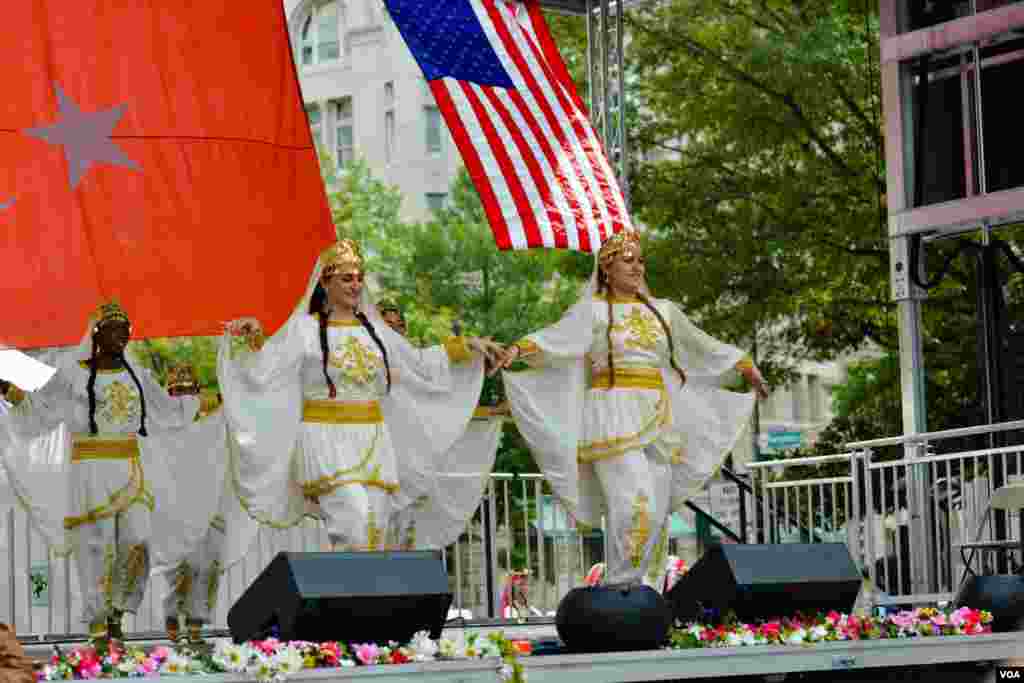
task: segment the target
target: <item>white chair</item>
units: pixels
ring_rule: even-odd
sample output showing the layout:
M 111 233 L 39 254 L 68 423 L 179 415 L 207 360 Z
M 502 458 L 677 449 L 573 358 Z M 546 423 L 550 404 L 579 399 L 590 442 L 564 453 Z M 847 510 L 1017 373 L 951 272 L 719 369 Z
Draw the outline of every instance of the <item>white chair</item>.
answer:
M 1011 557 L 1013 552 L 1018 551 L 1022 552 L 1022 564 L 1024 564 L 1024 483 L 1016 483 L 1002 486 L 994 492 L 980 524 L 974 541 L 958 545 L 965 569 L 961 577 L 961 584 L 974 572 L 970 567 L 976 553 L 1002 552 Z M 1019 527 L 1017 540 L 1008 539 L 1004 540 L 980 541 L 981 537 L 994 509 L 1008 512 L 1017 511 Z M 1018 572 L 1024 572 L 1024 566 L 1018 565 Z

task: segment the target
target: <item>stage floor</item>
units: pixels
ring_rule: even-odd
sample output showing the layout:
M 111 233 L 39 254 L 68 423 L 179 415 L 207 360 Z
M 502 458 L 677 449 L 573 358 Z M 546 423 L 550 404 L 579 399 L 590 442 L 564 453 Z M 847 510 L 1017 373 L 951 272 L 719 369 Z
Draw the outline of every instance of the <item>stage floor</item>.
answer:
M 622 683 L 740 677 L 775 681 L 800 679 L 820 681 L 837 680 L 847 681 L 920 680 L 950 682 L 995 681 L 994 670 L 983 670 L 978 663 L 1003 662 L 1024 655 L 1024 631 L 976 636 L 953 636 L 853 642 L 838 642 L 801 646 L 755 646 L 731 648 L 534 656 L 521 658 L 528 683 Z M 499 664 L 496 660 L 472 660 L 310 671 L 288 677 L 289 682 L 321 681 L 326 682 L 364 680 L 382 683 L 496 683 Z M 462 632 L 500 630 L 512 638 L 533 638 L 554 635 L 554 626 L 537 626 L 466 629 Z M 207 683 L 234 683 L 251 680 L 235 673 L 198 678 Z M 459 629 L 446 629 L 445 637 L 453 637 Z M 28 646 L 32 656 L 39 646 Z M 910 669 L 906 667 L 932 667 L 927 669 Z

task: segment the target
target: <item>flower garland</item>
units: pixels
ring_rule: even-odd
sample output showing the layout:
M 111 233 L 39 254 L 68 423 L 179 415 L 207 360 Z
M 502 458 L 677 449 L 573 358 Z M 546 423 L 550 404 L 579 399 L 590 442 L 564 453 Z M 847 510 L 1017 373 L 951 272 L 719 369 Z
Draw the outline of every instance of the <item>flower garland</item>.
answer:
M 502 633 L 474 634 L 464 637 L 433 641 L 425 631 L 417 633 L 406 646 L 391 641 L 386 647 L 370 643 L 346 645 L 338 642 L 281 641 L 273 638 L 236 645 L 228 641 L 219 641 L 209 654 L 185 648 L 178 650 L 159 645 L 147 652 L 140 648 L 115 645 L 107 649 L 98 649 L 92 644 L 76 647 L 69 652 L 54 654 L 50 662 L 37 672 L 37 681 L 76 680 L 147 677 L 174 674 L 244 673 L 263 683 L 278 683 L 305 669 L 348 667 L 464 659 L 499 659 L 498 678 L 504 683 L 525 683 L 525 676 L 517 655 L 530 653 L 528 643 L 508 640 Z
M 736 622 L 715 626 L 694 623 L 671 630 L 669 646 L 676 649 L 762 645 L 799 645 L 835 641 L 904 638 L 949 635 L 977 635 L 991 632 L 992 616 L 989 612 L 962 607 L 954 610 L 941 610 L 933 608 L 920 608 L 910 611 L 902 611 L 881 617 L 864 617 L 834 612 L 805 617 L 775 620 L 754 624 Z

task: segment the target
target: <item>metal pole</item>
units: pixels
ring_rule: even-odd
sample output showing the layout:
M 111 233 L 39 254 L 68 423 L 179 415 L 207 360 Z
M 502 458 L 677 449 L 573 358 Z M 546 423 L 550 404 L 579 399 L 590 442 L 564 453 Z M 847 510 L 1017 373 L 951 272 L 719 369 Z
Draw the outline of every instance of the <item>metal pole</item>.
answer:
M 622 0 L 616 3 L 616 53 L 618 120 L 619 166 L 619 180 L 627 210 L 631 206 L 628 172 L 628 147 L 626 129 L 626 106 L 624 72 L 624 9 Z
M 488 503 L 487 510 L 488 514 L 487 535 L 488 540 L 486 549 L 487 557 L 488 607 L 488 613 L 491 618 L 497 617 L 497 606 L 500 602 L 497 572 L 496 531 L 496 493 L 493 479 L 488 478 Z
M 601 121 L 602 139 L 607 150 L 610 144 L 610 94 L 608 86 L 609 78 L 608 40 L 609 28 L 609 0 L 601 0 L 600 15 L 601 13 L 600 28 L 601 65 L 602 103 Z
M 593 0 L 586 0 L 587 62 L 587 73 L 588 97 L 590 105 L 590 113 L 591 117 L 596 116 L 598 106 L 597 93 L 597 88 L 595 82 L 594 35 L 594 25 Z

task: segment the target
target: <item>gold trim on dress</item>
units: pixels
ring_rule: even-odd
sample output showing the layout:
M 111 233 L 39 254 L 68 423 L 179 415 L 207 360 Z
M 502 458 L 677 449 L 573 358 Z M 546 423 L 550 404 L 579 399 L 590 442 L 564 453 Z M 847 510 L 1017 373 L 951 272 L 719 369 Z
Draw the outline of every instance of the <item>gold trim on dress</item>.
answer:
M 523 338 L 513 344 L 519 348 L 518 358 L 522 359 L 535 354 L 540 353 L 541 349 L 535 342 L 527 338 Z
M 126 372 L 125 366 L 120 368 L 106 369 L 97 369 L 97 374 L 116 374 Z M 91 371 L 91 367 L 88 360 L 79 360 L 79 366 L 88 371 Z
M 604 301 L 609 301 L 613 304 L 640 304 L 644 302 L 638 297 L 617 297 L 603 292 L 595 293 L 595 298 Z
M 71 462 L 79 462 L 93 460 L 111 460 L 136 458 L 140 455 L 137 438 L 134 434 L 126 435 L 122 437 L 96 437 L 77 433 L 73 437 Z
M 381 409 L 378 401 L 341 401 L 306 399 L 303 403 L 303 410 L 302 421 L 310 423 L 333 424 L 380 424 L 383 420 Z
M 152 512 L 155 506 L 155 500 L 151 492 L 147 489 L 141 464 L 138 458 L 129 458 L 130 470 L 129 481 L 125 486 L 111 494 L 106 503 L 90 510 L 83 515 L 64 517 L 63 526 L 66 530 L 72 530 L 84 524 L 93 523 L 113 517 L 117 514 L 123 512 L 135 504 L 142 504 Z
M 327 325 L 329 327 L 336 327 L 340 328 L 353 327 L 362 327 L 362 323 L 357 319 L 350 320 L 328 320 Z
M 473 356 L 463 336 L 455 336 L 447 339 L 443 345 L 450 361 L 454 363 L 465 362 L 471 360 Z
M 650 529 L 649 498 L 645 492 L 639 491 L 633 504 L 632 527 L 629 533 L 629 539 L 631 554 L 631 560 L 633 568 L 639 568 L 643 560 L 645 547 L 650 537 Z
M 591 389 L 605 389 L 616 388 L 664 390 L 664 385 L 661 370 L 657 368 L 639 367 L 617 367 L 614 372 L 615 382 L 613 387 L 611 383 L 611 373 L 606 371 L 595 374 L 591 380 Z
M 734 366 L 737 371 L 743 372 L 752 370 L 754 366 L 753 360 L 748 356 L 746 356 L 739 361 Z

